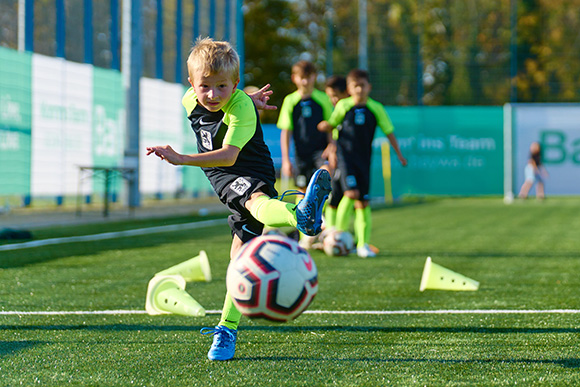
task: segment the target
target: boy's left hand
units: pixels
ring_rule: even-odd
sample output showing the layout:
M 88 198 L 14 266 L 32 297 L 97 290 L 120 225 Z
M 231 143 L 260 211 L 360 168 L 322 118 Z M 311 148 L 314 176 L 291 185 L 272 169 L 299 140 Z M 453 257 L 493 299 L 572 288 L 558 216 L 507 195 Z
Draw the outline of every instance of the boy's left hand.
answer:
M 268 89 L 270 88 L 270 84 L 268 84 L 263 87 L 257 91 L 251 94 L 248 94 L 253 101 L 257 108 L 261 110 L 277 110 L 277 106 L 269 105 L 267 103 L 274 91 Z

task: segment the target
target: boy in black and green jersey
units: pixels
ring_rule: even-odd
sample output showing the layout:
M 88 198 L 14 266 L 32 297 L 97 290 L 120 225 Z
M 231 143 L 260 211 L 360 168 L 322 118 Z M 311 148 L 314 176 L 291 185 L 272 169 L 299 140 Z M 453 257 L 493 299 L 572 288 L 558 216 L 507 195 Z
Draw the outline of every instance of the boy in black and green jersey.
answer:
M 221 201 L 227 206 L 231 213 L 228 219 L 233 239 L 229 257 L 234 258 L 244 243 L 261 234 L 265 224 L 274 227 L 292 226 L 309 235 L 317 235 L 321 229 L 322 208 L 330 190 L 330 177 L 325 170 L 316 171 L 309 185 L 304 198 L 297 206 L 271 198 L 277 195 L 274 185 L 275 181 L 274 165 L 264 139 L 256 107 L 249 96 L 236 88 L 239 81 L 239 57 L 228 42 L 218 42 L 206 37 L 197 41 L 187 60 L 189 79 L 192 87 L 187 91 L 182 100 L 197 139 L 198 153 L 186 155 L 175 152 L 170 145 L 147 147 L 147 155 L 153 154 L 172 164 L 197 166 L 202 168 Z M 241 316 L 227 293 L 219 325 L 212 329 L 206 328 L 201 332 L 213 334 L 213 342 L 208 355 L 209 360 L 229 360 L 234 356 L 237 331 Z M 261 107 L 265 106 L 269 95 L 266 85 L 253 98 Z
M 406 166 L 407 162 L 400 151 L 397 140 L 393 133 L 394 128 L 385 110 L 383 105 L 369 97 L 371 88 L 368 71 L 356 69 L 347 74 L 347 90 L 350 97 L 339 100 L 330 119 L 319 124 L 319 130 L 326 132 L 340 126 L 337 142 L 337 148 L 338 168 L 341 172 L 341 184 L 345 193 L 337 208 L 336 230 L 347 231 L 354 207 L 355 211 L 355 235 L 357 239 L 357 254 L 364 258 L 377 255 L 369 246 L 371 227 L 371 214 L 369 204 L 370 172 L 372 145 L 376 127 L 379 126 L 386 135 L 394 149 L 402 165 Z
M 294 64 L 292 68 L 292 81 L 297 87 L 296 91 L 286 96 L 281 108 L 277 125 L 281 130 L 282 176 L 294 176 L 296 186 L 299 191 L 304 192 L 307 184 L 315 171 L 321 168 L 329 170 L 328 162 L 323 157 L 323 153 L 331 141 L 330 136 L 317 130 L 318 123 L 329 118 L 332 112 L 333 107 L 327 95 L 322 91 L 315 89 L 316 73 L 316 67 L 310 62 L 302 60 Z M 294 141 L 295 157 L 295 164 L 293 168 L 290 158 L 290 139 Z M 301 245 L 308 248 L 311 244 L 312 239 L 301 238 Z

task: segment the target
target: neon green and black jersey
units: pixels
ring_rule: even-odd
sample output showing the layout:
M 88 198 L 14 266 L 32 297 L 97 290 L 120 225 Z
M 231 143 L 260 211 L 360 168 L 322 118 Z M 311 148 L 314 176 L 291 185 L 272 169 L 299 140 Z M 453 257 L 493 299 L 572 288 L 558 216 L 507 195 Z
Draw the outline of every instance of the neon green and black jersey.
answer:
M 379 126 L 386 135 L 393 133 L 394 127 L 383 105 L 369 97 L 365 105 L 355 105 L 352 96 L 339 101 L 336 106 L 334 111 L 328 121 L 333 127 L 341 126 L 338 136 L 337 143 L 339 155 L 341 157 L 349 162 L 360 162 L 370 164 L 370 160 L 372 148 L 372 143 L 375 133 L 376 127 Z
M 258 178 L 269 184 L 275 185 L 275 171 L 270 152 L 264 141 L 262 128 L 258 116 L 257 110 L 251 99 L 247 94 L 240 90 L 235 91 L 226 105 L 219 112 L 211 112 L 197 103 L 197 96 L 191 87 L 185 94 L 182 100 L 197 139 L 198 152 L 203 153 L 219 149 L 224 145 L 231 145 L 240 148 L 240 152 L 234 165 L 227 167 L 218 167 L 202 168 L 215 190 L 219 193 L 224 186 L 231 182 L 232 176 L 246 176 Z
M 334 107 L 325 92 L 315 89 L 309 98 L 303 99 L 297 91 L 286 96 L 281 107 L 277 127 L 283 130 L 291 130 L 294 142 L 295 149 L 297 157 L 311 157 L 314 152 L 324 150 L 329 142 L 326 134 L 317 130 L 318 123 L 329 118 Z

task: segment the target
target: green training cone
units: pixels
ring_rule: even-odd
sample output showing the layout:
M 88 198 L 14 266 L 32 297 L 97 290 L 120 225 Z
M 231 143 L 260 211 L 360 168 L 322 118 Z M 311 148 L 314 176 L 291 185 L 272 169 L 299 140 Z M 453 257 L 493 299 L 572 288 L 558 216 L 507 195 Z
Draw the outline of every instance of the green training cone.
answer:
M 146 310 L 149 315 L 170 314 L 175 314 L 187 316 L 205 316 L 205 310 L 185 289 L 186 282 L 184 278 L 178 275 L 170 275 L 162 276 L 156 275 L 149 282 L 146 299 Z
M 432 262 L 431 257 L 427 257 L 422 276 L 420 287 L 420 291 L 424 291 L 426 289 L 449 290 L 454 291 L 474 291 L 479 289 L 479 282 L 441 266 Z
M 155 275 L 181 275 L 187 282 L 198 281 L 203 281 L 210 282 L 212 279 L 211 271 L 207 255 L 205 251 L 201 250 L 198 256 L 195 257 L 157 273 Z

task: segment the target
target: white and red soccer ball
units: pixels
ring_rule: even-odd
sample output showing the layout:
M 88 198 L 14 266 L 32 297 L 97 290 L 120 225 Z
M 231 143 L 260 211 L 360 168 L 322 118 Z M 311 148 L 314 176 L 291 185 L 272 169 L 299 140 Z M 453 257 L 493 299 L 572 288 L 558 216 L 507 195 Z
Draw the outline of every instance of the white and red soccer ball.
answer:
M 245 244 L 235 258 L 231 261 L 227 271 L 226 282 L 228 291 L 237 309 L 244 315 L 250 317 L 264 318 L 275 321 L 288 321 L 296 318 L 307 308 L 317 293 L 318 287 L 317 268 L 310 254 L 295 241 L 286 237 L 275 235 L 265 235 L 255 238 Z
M 348 231 L 344 231 L 332 230 L 324 237 L 323 242 L 323 249 L 325 253 L 329 256 L 345 256 L 349 254 L 354 248 L 354 239 L 352 235 Z

